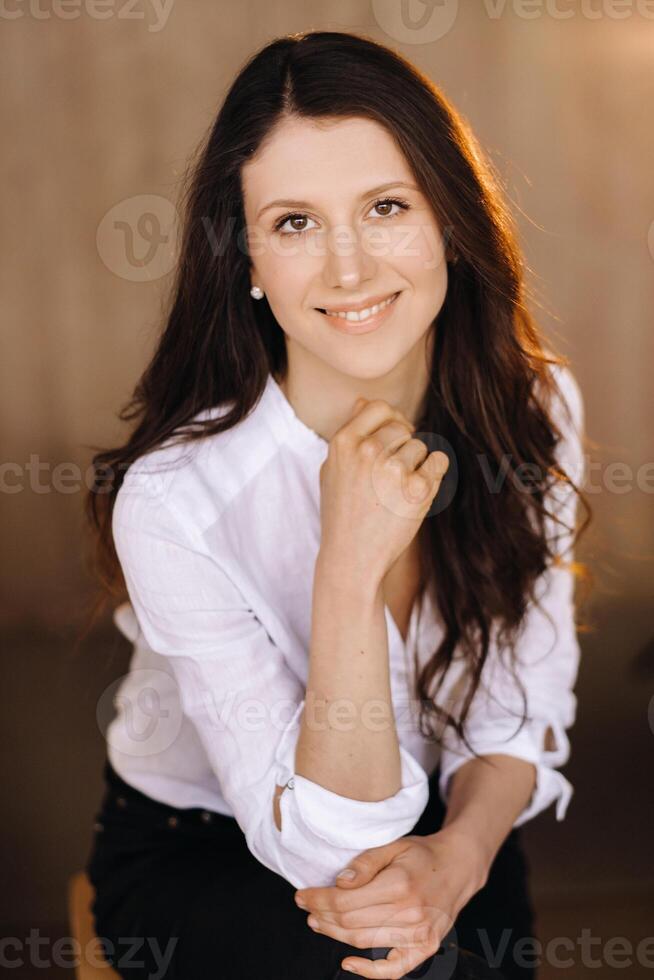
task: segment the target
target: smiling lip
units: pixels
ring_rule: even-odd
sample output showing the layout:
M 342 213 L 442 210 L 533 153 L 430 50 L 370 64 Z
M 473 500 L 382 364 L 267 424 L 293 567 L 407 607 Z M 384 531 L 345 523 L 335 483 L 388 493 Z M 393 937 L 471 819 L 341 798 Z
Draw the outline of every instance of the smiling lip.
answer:
M 344 318 L 336 316 L 329 316 L 320 310 L 319 311 L 334 328 L 343 333 L 350 334 L 363 334 L 376 330 L 386 318 L 390 315 L 401 292 L 397 292 L 394 296 L 393 300 L 382 309 L 375 314 L 362 321 L 350 321 Z M 382 300 L 388 298 L 382 296 Z
M 394 295 L 392 292 L 386 294 L 382 294 L 357 303 L 345 303 L 340 306 L 329 306 L 325 308 L 316 308 L 321 312 L 333 313 L 340 312 L 359 312 L 364 309 L 372 307 Z

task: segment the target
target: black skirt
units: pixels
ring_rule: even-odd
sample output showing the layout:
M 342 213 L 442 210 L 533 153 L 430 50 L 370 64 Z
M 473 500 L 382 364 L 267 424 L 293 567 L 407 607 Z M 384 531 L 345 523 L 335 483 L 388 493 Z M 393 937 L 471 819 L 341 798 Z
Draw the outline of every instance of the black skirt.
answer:
M 96 932 L 115 971 L 128 980 L 209 980 L 350 980 L 357 975 L 341 970 L 340 963 L 348 955 L 378 959 L 385 957 L 389 948 L 364 950 L 315 932 L 306 924 L 307 914 L 294 903 L 295 887 L 259 862 L 248 849 L 244 835 L 234 818 L 198 808 L 179 809 L 154 800 L 124 782 L 106 759 L 104 769 L 105 791 L 96 820 L 86 870 L 95 890 L 93 912 Z M 533 910 L 528 887 L 528 865 L 521 845 L 520 828 L 513 828 L 499 850 L 485 884 L 462 909 L 439 951 L 406 976 L 431 980 L 460 980 L 484 977 L 511 980 L 531 980 L 535 975 L 524 949 L 533 949 Z M 437 791 L 438 769 L 431 775 L 429 803 L 411 833 L 422 836 L 439 830 L 446 812 Z

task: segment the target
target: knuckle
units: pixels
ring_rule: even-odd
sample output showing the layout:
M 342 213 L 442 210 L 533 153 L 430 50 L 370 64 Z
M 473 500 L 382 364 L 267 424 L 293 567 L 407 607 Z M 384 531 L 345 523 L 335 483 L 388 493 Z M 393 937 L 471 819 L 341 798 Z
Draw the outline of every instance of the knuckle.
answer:
M 423 910 L 419 907 L 411 907 L 405 912 L 406 920 L 409 924 L 418 925 L 423 924 L 424 919 Z
M 404 899 L 410 899 L 412 892 L 412 884 L 411 879 L 408 873 L 403 872 L 399 878 L 396 886 L 400 896 Z
M 428 448 L 423 441 L 417 438 L 412 437 L 407 443 L 411 448 L 414 451 L 421 454 L 425 459 L 429 452 Z
M 360 444 L 360 452 L 363 457 L 367 459 L 371 459 L 377 456 L 383 447 L 380 440 L 377 436 L 371 435 L 363 439 Z
M 365 873 L 370 872 L 374 872 L 375 868 L 375 863 L 372 856 L 367 854 L 363 854 L 348 863 L 348 866 L 354 868 L 357 872 L 361 872 Z
M 389 434 L 391 443 L 394 449 L 400 449 L 400 447 L 403 451 L 410 441 L 407 437 L 409 435 L 409 431 L 406 426 L 400 425 L 395 425 L 391 426 L 385 427 L 385 431 Z
M 373 406 L 377 409 L 383 409 L 392 410 L 390 405 L 387 401 L 383 399 L 378 398 L 370 400 L 369 406 Z
M 387 423 L 386 423 L 384 427 L 399 435 L 405 435 L 412 432 L 412 429 L 408 422 L 407 422 L 402 419 L 395 418 Z
M 338 451 L 349 447 L 352 441 L 352 436 L 346 427 L 338 430 L 333 436 L 330 442 L 330 450 L 334 451 Z
M 414 497 L 421 498 L 425 495 L 429 488 L 428 482 L 422 474 L 415 473 L 411 478 L 410 483 L 410 492 Z

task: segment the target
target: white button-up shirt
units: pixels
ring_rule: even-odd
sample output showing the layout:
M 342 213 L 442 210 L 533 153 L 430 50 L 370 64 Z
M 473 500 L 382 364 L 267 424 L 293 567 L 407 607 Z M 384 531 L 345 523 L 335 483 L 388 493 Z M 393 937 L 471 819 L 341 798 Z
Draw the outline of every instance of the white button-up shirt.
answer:
M 433 655 L 444 633 L 437 611 L 428 598 L 413 605 L 406 644 L 386 606 L 391 687 L 401 758 L 402 786 L 396 795 L 374 803 L 343 797 L 295 772 L 295 751 L 308 676 L 314 567 L 320 542 L 319 471 L 329 444 L 299 419 L 278 384 L 270 375 L 261 398 L 247 418 L 223 433 L 186 444 L 172 440 L 131 464 L 116 498 L 112 534 L 131 600 L 114 611 L 115 624 L 134 645 L 129 671 L 118 683 L 112 700 L 118 711 L 106 730 L 108 759 L 125 781 L 155 799 L 179 807 L 199 807 L 235 817 L 255 858 L 298 888 L 333 884 L 335 875 L 360 851 L 389 842 L 412 830 L 428 801 L 428 777 L 440 763 L 439 793 L 446 802 L 450 777 L 472 754 L 450 728 L 442 749 L 420 734 L 413 682 L 413 649 L 422 665 Z M 516 735 L 524 703 L 494 641 L 467 722 L 467 733 L 478 754 L 503 753 L 533 762 L 537 772 L 537 788 L 513 826 L 519 826 L 556 801 L 556 817 L 563 820 L 573 787 L 555 767 L 568 761 L 570 748 L 565 729 L 574 724 L 579 650 L 574 623 L 572 573 L 552 567 L 539 580 L 542 609 L 530 606 L 518 648 L 530 719 Z M 560 401 L 554 417 L 566 435 L 558 456 L 575 480 L 582 476 L 582 399 L 570 370 L 554 368 L 573 419 L 569 424 Z M 456 654 L 437 699 L 451 711 L 466 688 L 463 657 Z M 567 524 L 574 524 L 577 498 L 564 486 L 551 501 Z M 280 798 L 281 832 L 273 820 L 275 785 L 287 786 Z M 224 414 L 229 404 L 201 412 L 197 419 Z M 554 734 L 555 748 L 544 741 L 548 726 Z

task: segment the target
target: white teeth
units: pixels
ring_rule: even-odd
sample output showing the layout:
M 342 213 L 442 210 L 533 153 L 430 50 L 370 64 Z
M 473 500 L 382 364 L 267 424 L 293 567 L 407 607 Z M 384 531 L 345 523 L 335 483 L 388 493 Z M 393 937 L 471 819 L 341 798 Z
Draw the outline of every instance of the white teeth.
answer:
M 375 314 L 390 304 L 395 298 L 397 294 L 395 294 L 388 299 L 369 308 L 364 309 L 358 312 L 327 312 L 327 316 L 337 316 L 352 322 L 358 322 L 366 319 Z

